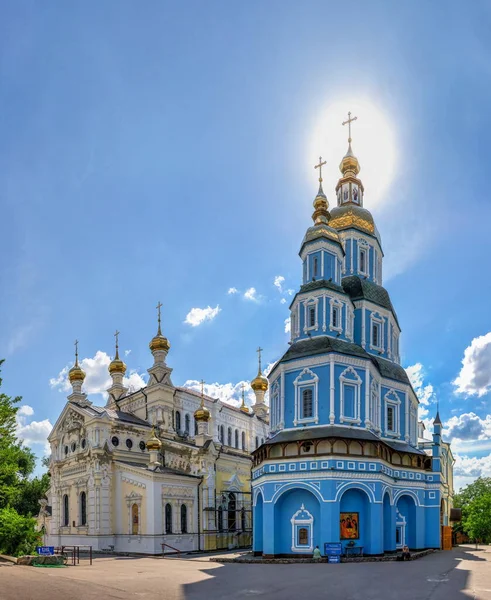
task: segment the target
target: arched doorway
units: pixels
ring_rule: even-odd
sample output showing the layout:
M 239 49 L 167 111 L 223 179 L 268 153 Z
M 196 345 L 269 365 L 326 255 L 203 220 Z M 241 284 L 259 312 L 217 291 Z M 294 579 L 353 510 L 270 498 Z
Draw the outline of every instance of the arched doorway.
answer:
M 363 546 L 364 553 L 368 554 L 372 553 L 371 545 L 370 506 L 370 500 L 365 491 L 357 488 L 350 488 L 343 493 L 339 505 L 340 540 L 344 547 L 351 542 L 358 546 Z
M 316 545 L 322 546 L 320 508 L 319 502 L 315 495 L 303 488 L 292 488 L 280 495 L 275 502 L 274 513 L 274 554 L 311 555 Z
M 396 533 L 394 529 L 392 517 L 392 508 L 390 500 L 390 496 L 388 492 L 385 492 L 383 500 L 383 546 L 384 552 L 391 552 L 396 550 L 396 541 L 394 538 L 396 537 Z
M 253 549 L 254 553 L 263 553 L 263 498 L 262 493 L 259 492 L 257 496 L 256 503 L 254 508 L 253 529 Z
M 414 498 L 411 496 L 404 494 L 397 501 L 396 527 L 400 534 L 397 540 L 397 546 L 401 547 L 406 544 L 411 550 L 417 548 L 416 533 L 416 506 Z

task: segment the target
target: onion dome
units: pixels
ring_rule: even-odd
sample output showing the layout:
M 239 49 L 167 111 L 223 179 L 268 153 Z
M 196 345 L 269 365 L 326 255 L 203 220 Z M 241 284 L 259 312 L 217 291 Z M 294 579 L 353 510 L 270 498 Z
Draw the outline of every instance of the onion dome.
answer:
M 155 337 L 149 342 L 149 347 L 152 352 L 159 351 L 163 351 L 168 352 L 170 348 L 170 344 L 167 338 L 162 334 L 161 329 L 161 310 L 162 304 L 159 302 L 157 306 L 158 314 L 158 331 Z
M 242 386 L 242 403 L 240 409 L 240 410 L 246 414 L 250 414 L 248 407 L 245 404 L 245 395 L 244 386 Z
M 205 407 L 204 400 L 204 382 L 202 379 L 201 384 L 201 403 L 199 408 L 195 411 L 194 416 L 195 420 L 199 422 L 208 422 L 211 417 L 210 411 Z
M 152 436 L 147 440 L 146 445 L 147 450 L 152 451 L 156 451 L 160 450 L 162 446 L 162 442 L 157 438 L 155 432 L 155 428 L 152 428 Z
M 380 235 L 374 221 L 372 214 L 366 209 L 351 203 L 335 207 L 331 210 L 331 219 L 329 223 L 330 227 L 340 230 L 351 228 L 356 228 L 372 235 L 380 241 Z
M 251 381 L 251 388 L 255 391 L 263 391 L 263 392 L 267 391 L 269 385 L 266 377 L 262 374 L 261 361 L 261 355 L 262 349 L 258 347 L 257 353 L 258 351 L 258 373 L 256 377 Z
M 329 223 L 330 215 L 328 208 L 329 204 L 327 198 L 324 193 L 322 186 L 322 182 L 320 180 L 319 186 L 319 190 L 314 200 L 313 204 L 314 208 L 314 212 L 312 216 L 315 225 L 319 225 L 323 224 L 327 225 Z
M 125 363 L 120 359 L 119 354 L 118 339 L 119 333 L 118 330 L 115 334 L 116 340 L 116 350 L 114 359 L 111 362 L 108 369 L 111 375 L 119 373 L 123 375 L 126 373 L 127 368 Z
M 344 177 L 353 176 L 351 177 L 356 177 L 360 171 L 360 166 L 358 160 L 354 155 L 351 146 L 351 140 L 350 138 L 348 150 L 346 154 L 343 158 L 339 166 L 339 168 Z
M 78 339 L 75 343 L 76 350 L 75 353 L 75 363 L 73 367 L 69 371 L 68 375 L 70 383 L 78 382 L 83 382 L 86 376 L 85 372 L 82 369 L 79 365 L 78 360 Z

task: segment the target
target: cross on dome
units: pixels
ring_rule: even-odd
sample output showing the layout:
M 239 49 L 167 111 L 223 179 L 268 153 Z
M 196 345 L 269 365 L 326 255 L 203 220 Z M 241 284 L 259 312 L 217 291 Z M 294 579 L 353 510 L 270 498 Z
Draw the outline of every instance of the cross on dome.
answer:
M 356 116 L 352 118 L 351 116 L 351 112 L 348 112 L 348 119 L 342 123 L 343 126 L 347 124 L 348 124 L 349 130 L 349 136 L 348 140 L 349 144 L 350 144 L 352 140 L 351 135 L 351 123 L 355 121 L 358 117 Z
M 322 157 L 320 155 L 319 160 L 319 164 L 315 165 L 314 168 L 317 169 L 318 167 L 319 171 L 319 183 L 321 183 L 323 182 L 322 173 L 322 167 L 327 164 L 327 161 L 322 161 Z

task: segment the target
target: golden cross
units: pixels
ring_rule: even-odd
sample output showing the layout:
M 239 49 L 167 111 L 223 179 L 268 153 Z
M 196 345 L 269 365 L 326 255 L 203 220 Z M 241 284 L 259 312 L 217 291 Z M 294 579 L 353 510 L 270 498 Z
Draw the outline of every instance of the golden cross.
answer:
M 245 387 L 243 383 L 242 384 L 241 388 L 242 390 L 242 407 L 246 406 L 245 405 Z
M 352 140 L 351 137 L 351 123 L 357 120 L 357 116 L 351 118 L 351 112 L 348 112 L 348 119 L 342 123 L 343 126 L 347 124 L 348 124 L 349 128 L 349 136 L 348 141 L 350 144 Z
M 117 329 L 114 335 L 115 336 L 116 352 L 115 359 L 119 359 L 119 355 L 118 348 L 119 350 L 118 341 L 118 337 L 120 333 Z
M 258 355 L 259 371 L 260 373 L 261 371 L 261 352 L 264 350 L 259 346 L 257 350 Z
M 319 164 L 315 165 L 314 167 L 315 169 L 319 168 L 319 181 L 321 184 L 323 180 L 322 177 L 322 166 L 326 165 L 326 161 L 322 161 L 322 157 L 319 157 Z
M 75 346 L 75 350 L 76 364 L 78 364 L 78 340 L 75 340 L 74 344 Z
M 158 332 L 161 333 L 161 307 L 164 305 L 159 301 L 156 308 L 157 308 L 158 312 Z
M 204 387 L 205 381 L 203 379 L 200 381 L 201 387 L 201 395 L 203 398 L 204 392 Z

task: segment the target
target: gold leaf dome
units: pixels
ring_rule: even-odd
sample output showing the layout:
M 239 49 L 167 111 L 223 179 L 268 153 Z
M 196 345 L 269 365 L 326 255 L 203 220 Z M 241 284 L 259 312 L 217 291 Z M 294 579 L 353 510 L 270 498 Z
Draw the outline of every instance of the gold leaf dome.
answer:
M 152 450 L 160 450 L 162 446 L 162 442 L 157 438 L 155 433 L 155 429 L 153 427 L 152 432 L 152 436 L 147 440 L 146 445 L 147 450 L 151 451 Z
M 372 235 L 380 241 L 380 236 L 372 215 L 368 210 L 352 203 L 346 204 L 333 208 L 331 212 L 331 218 L 329 225 L 339 231 L 340 230 L 351 228 L 356 228 Z
M 203 404 L 195 411 L 194 416 L 197 422 L 201 421 L 207 422 L 210 420 L 211 416 L 210 412 Z
M 259 372 L 257 376 L 252 380 L 251 384 L 251 388 L 255 391 L 267 391 L 269 384 L 267 378 L 262 375 L 263 374 Z
M 75 365 L 70 369 L 68 375 L 70 383 L 73 383 L 79 381 L 83 382 L 86 376 L 85 372 L 82 370 L 77 361 Z
M 170 344 L 167 338 L 160 333 L 159 333 L 149 342 L 149 347 L 152 352 L 157 351 L 164 351 L 168 352 L 170 348 Z
M 356 177 L 360 171 L 360 166 L 358 160 L 354 155 L 351 147 L 351 143 L 349 143 L 349 147 L 347 152 L 340 163 L 339 168 L 344 177 L 351 176 Z
M 112 375 L 116 373 L 120 373 L 124 375 L 126 372 L 126 368 L 127 370 L 126 364 L 120 359 L 118 354 L 116 354 L 116 356 L 110 364 L 108 369 L 110 374 Z

